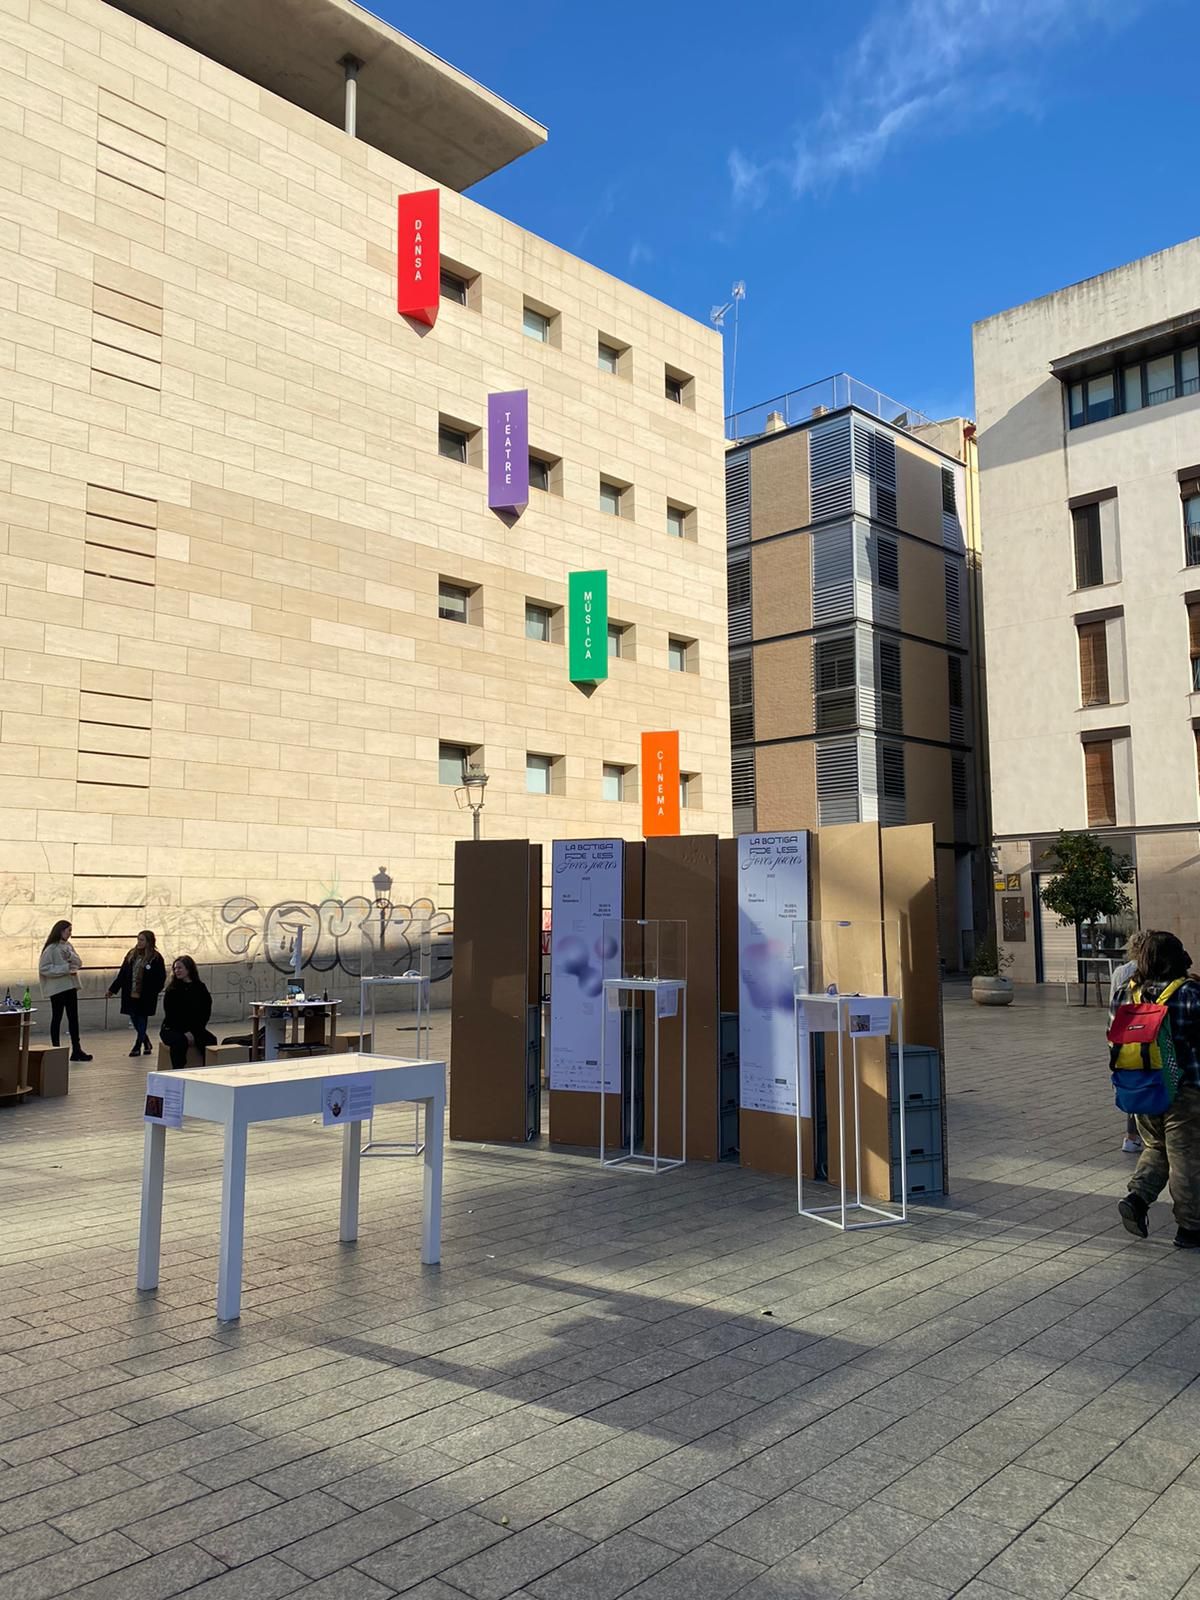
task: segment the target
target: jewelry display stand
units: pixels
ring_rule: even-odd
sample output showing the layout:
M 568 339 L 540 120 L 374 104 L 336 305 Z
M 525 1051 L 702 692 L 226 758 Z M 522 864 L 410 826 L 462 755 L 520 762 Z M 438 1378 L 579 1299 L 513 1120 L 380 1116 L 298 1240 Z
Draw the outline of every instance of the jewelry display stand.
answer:
M 600 1159 L 602 1167 L 635 1167 L 657 1174 L 686 1164 L 687 1096 L 686 923 L 673 920 L 604 919 L 601 942 L 605 1004 L 600 1017 Z M 612 1089 L 608 1083 L 608 1012 L 624 1008 L 632 1010 L 640 1005 L 653 1013 L 653 1048 L 650 1149 L 638 1149 L 636 1102 L 636 1029 L 621 1029 L 622 1042 L 628 1038 L 628 1060 L 619 1062 L 620 1082 Z M 662 1156 L 660 1142 L 660 1020 L 672 1017 L 679 1018 L 681 1051 L 680 1118 L 679 1158 Z M 623 1125 L 628 1127 L 628 1147 L 618 1144 L 619 1155 L 605 1153 L 605 1095 L 620 1093 Z M 624 1041 L 620 1056 L 627 1055 Z
M 378 1050 L 377 1025 L 375 1002 L 379 988 L 399 988 L 409 990 L 413 993 L 416 1040 L 415 1060 L 427 1060 L 431 1033 L 429 975 L 424 972 L 410 972 L 400 975 L 363 976 L 360 980 L 360 1005 L 359 1028 L 360 1049 L 363 1038 L 370 1036 L 373 1050 Z M 376 1139 L 374 1133 L 374 1110 L 367 1124 L 367 1137 L 361 1149 L 363 1156 L 417 1156 L 423 1153 L 425 1145 L 422 1135 L 421 1106 L 413 1103 L 413 1136 L 411 1140 L 389 1141 Z
M 885 993 L 882 951 L 899 948 L 899 928 L 888 924 L 799 922 L 793 925 L 793 962 L 796 1047 L 797 1143 L 797 1213 L 845 1232 L 896 1225 L 908 1222 L 904 1066 L 904 1012 L 902 995 Z M 863 1199 L 859 1045 L 865 1039 L 882 1039 L 885 1048 L 894 1033 L 897 1050 L 901 1184 L 898 1212 Z M 835 1204 L 805 1206 L 800 1108 L 806 1103 L 801 1075 L 811 1072 L 810 1034 L 836 1035 L 839 1197 Z M 847 1152 L 848 1108 L 853 1139 L 853 1192 L 851 1188 Z M 851 1212 L 871 1213 L 870 1219 L 847 1220 Z M 842 992 L 855 982 L 868 992 Z M 849 1098 L 846 1089 L 847 1069 L 852 1084 Z

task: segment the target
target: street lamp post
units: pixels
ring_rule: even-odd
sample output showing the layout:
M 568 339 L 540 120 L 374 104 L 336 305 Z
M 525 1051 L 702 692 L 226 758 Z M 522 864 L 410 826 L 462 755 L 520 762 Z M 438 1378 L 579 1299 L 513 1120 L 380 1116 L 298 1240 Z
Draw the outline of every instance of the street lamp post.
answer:
M 481 837 L 481 814 L 485 800 L 485 791 L 490 776 L 481 768 L 466 765 L 463 772 L 463 792 L 465 796 L 465 803 L 472 813 L 473 840 L 478 841 Z
M 375 893 L 375 904 L 379 912 L 379 922 L 380 928 L 379 947 L 381 954 L 384 947 L 387 914 L 390 909 L 390 891 L 394 882 L 383 865 L 373 877 L 373 885 Z

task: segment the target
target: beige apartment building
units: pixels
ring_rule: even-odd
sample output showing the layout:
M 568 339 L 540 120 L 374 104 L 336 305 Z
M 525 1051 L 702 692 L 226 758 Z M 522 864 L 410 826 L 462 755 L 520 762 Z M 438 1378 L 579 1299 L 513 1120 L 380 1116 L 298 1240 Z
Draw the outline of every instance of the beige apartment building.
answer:
M 973 954 L 978 911 L 986 915 L 986 784 L 982 775 L 983 723 L 976 627 L 979 546 L 973 427 L 961 419 L 933 422 L 843 373 L 730 417 L 727 486 L 731 726 L 734 821 L 740 831 L 876 820 L 886 825 L 931 821 L 935 830 L 942 961 L 958 969 Z
M 1200 716 L 1200 239 L 1194 239 L 986 319 L 974 328 L 982 503 L 988 531 L 986 607 L 994 820 L 998 860 L 997 916 L 1017 979 L 1057 980 L 1079 969 L 1075 935 L 1041 907 L 1038 890 L 1055 865 L 1050 849 L 1059 829 L 1092 830 L 1134 865 L 1136 916 L 1145 925 L 1176 929 L 1195 953 L 1200 949 L 1200 795 L 1196 776 Z M 1126 927 L 1113 927 L 1099 941 L 1100 953 L 1118 950 Z
M 220 964 L 277 956 L 300 921 L 335 982 L 340 950 L 416 901 L 451 906 L 453 844 L 472 829 L 461 791 L 464 763 L 488 773 L 483 836 L 638 836 L 641 732 L 679 730 L 685 831 L 730 829 L 721 345 L 717 334 L 486 210 L 459 191 L 543 143 L 546 130 L 406 37 L 343 0 L 135 0 L 6 0 L 0 7 L 0 734 L 0 964 L 6 985 L 30 979 L 48 925 L 69 916 L 96 987 L 140 926 L 154 926 L 166 951 Z M 433 326 L 398 314 L 398 199 L 432 189 L 440 201 L 440 292 Z M 489 508 L 488 396 L 528 391 L 530 492 L 523 512 Z M 565 636 L 569 573 L 608 573 L 607 678 L 594 687 L 570 681 Z

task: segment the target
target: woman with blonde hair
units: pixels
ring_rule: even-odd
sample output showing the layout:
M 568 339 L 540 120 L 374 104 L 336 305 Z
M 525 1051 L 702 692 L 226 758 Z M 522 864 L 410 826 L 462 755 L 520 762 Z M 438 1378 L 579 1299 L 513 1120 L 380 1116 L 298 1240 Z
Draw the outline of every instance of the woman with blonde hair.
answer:
M 155 933 L 149 929 L 138 932 L 135 945 L 125 956 L 121 968 L 107 992 L 110 997 L 121 993 L 121 1014 L 128 1016 L 135 1031 L 135 1042 L 129 1057 L 152 1053 L 147 1031 L 148 1020 L 156 1013 L 159 996 L 166 982 L 165 962 L 157 950 Z
M 43 947 L 39 960 L 39 977 L 42 994 L 51 1004 L 51 1046 L 58 1047 L 62 1022 L 65 1015 L 72 1049 L 70 1059 L 75 1063 L 89 1062 L 94 1058 L 83 1050 L 79 1033 L 78 996 L 80 985 L 78 974 L 84 964 L 69 941 L 72 928 L 70 920 L 62 919 L 54 924 Z

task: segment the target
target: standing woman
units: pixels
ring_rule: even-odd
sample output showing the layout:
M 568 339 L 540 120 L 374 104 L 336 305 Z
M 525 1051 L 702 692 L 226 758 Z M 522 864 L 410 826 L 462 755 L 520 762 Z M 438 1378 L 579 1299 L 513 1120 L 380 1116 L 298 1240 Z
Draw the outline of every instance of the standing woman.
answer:
M 129 1057 L 152 1053 L 147 1034 L 148 1019 L 156 1013 L 158 998 L 166 982 L 165 962 L 157 950 L 155 933 L 149 929 L 138 932 L 136 945 L 125 956 L 120 971 L 107 992 L 110 997 L 119 992 L 121 996 L 121 1013 L 128 1016 L 135 1031 L 135 1043 Z
M 160 1037 L 170 1048 L 172 1067 L 178 1070 L 186 1067 L 189 1044 L 195 1044 L 203 1060 L 205 1046 L 217 1043 L 216 1037 L 207 1028 L 212 1008 L 211 995 L 199 976 L 195 962 L 190 956 L 181 956 L 173 962 L 171 979 L 163 992 L 163 1020 Z
M 84 964 L 69 941 L 72 925 L 68 919 L 54 923 L 39 958 L 39 975 L 42 994 L 51 1002 L 51 1044 L 56 1048 L 59 1044 L 62 1020 L 65 1014 L 72 1048 L 70 1060 L 74 1062 L 88 1062 L 94 1058 L 82 1049 L 79 1035 L 78 994 L 80 983 L 78 974 Z

